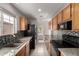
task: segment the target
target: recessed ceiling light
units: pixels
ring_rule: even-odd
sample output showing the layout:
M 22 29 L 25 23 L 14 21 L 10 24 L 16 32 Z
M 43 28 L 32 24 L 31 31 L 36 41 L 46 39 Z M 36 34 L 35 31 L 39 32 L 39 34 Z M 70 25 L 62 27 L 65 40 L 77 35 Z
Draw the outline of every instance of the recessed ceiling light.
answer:
M 43 10 L 39 9 L 37 10 L 40 12 Z

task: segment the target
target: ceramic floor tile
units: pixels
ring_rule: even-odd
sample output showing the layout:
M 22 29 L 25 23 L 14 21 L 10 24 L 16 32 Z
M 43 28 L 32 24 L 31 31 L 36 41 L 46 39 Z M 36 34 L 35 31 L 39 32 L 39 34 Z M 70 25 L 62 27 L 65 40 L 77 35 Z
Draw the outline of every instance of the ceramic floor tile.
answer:
M 31 56 L 49 56 L 49 54 L 44 43 L 45 42 L 38 42 L 35 49 L 31 54 Z

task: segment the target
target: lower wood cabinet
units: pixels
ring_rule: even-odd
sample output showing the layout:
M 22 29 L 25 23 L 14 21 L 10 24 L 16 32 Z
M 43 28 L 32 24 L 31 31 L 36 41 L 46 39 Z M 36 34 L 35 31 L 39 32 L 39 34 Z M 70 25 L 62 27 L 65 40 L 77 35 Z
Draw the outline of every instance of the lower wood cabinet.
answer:
M 63 52 L 60 52 L 60 56 L 64 56 Z
M 18 56 L 26 56 L 26 45 L 15 55 Z
M 29 43 L 26 47 L 26 56 L 29 56 L 30 52 L 30 48 L 29 50 L 30 46 Z
M 29 48 L 29 44 L 25 44 L 27 45 L 24 45 L 16 55 L 17 56 L 29 56 L 30 51 Z

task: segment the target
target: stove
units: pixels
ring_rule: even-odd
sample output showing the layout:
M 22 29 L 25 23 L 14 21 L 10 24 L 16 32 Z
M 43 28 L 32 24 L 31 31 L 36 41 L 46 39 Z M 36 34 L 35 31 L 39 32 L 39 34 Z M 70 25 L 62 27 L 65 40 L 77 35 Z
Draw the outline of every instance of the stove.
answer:
M 79 48 L 66 42 L 62 40 L 53 40 L 52 42 L 52 46 L 53 46 L 55 51 L 58 57 L 59 55 L 60 57 L 60 50 L 59 52 L 58 48 Z
M 78 48 L 78 47 L 68 43 L 62 40 L 53 40 L 52 43 L 55 48 Z

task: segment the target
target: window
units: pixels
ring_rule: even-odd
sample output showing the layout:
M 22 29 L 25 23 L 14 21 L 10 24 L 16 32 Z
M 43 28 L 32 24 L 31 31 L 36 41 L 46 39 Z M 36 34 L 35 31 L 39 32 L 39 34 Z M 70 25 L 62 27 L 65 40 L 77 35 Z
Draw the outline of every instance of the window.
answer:
M 0 12 L 0 37 L 1 35 L 1 10 Z
M 1 21 L 1 10 L 0 12 L 0 23 Z
M 3 13 L 3 21 L 4 19 L 3 24 L 3 33 L 4 35 L 9 34 L 15 33 L 14 32 L 14 17 L 11 16 L 7 14 Z M 7 27 L 8 27 L 8 28 L 7 29 Z
M 5 13 L 1 14 L 3 15 L 3 18 L 8 19 L 9 19 L 9 15 Z
M 10 16 L 10 23 L 13 24 L 14 24 L 14 17 Z
M 3 15 L 3 18 L 4 22 L 9 22 L 9 15 L 8 15 L 5 13 L 1 14 Z
M 18 25 L 16 17 L 14 21 L 15 24 L 14 25 L 15 33 L 17 33 L 18 26 L 17 23 Z
M 16 27 L 15 24 L 16 20 L 15 22 L 15 17 L 2 11 L 0 11 L 0 35 L 4 35 L 11 34 L 15 33 L 15 29 Z M 16 23 L 16 25 L 17 25 L 17 24 Z M 17 30 L 18 29 L 16 29 L 16 30 Z

